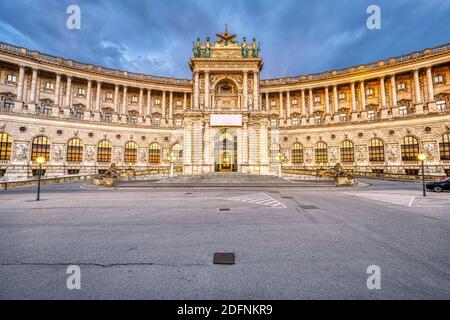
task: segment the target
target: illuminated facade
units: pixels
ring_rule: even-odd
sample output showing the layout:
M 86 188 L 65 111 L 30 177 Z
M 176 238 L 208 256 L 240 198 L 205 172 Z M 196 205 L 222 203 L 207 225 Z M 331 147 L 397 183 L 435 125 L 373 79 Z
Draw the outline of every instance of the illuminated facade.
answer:
M 373 63 L 330 72 L 289 78 L 260 80 L 260 73 L 263 67 L 259 45 L 255 40 L 238 42 L 226 33 L 216 41 L 196 41 L 189 64 L 192 71 L 192 79 L 163 78 L 115 70 L 55 57 L 0 42 L 0 179 L 30 178 L 36 168 L 34 162 L 37 156 L 46 156 L 45 172 L 48 177 L 102 172 L 115 162 L 119 167 L 148 168 L 169 166 L 168 160 L 170 153 L 175 156 L 176 165 L 183 168 L 184 174 L 197 174 L 213 172 L 240 172 L 252 174 L 269 174 L 277 172 L 279 153 L 286 155 L 285 167 L 302 168 L 331 167 L 338 163 L 349 170 L 416 174 L 419 169 L 417 152 L 428 152 L 428 173 L 439 175 L 450 174 L 450 44 Z

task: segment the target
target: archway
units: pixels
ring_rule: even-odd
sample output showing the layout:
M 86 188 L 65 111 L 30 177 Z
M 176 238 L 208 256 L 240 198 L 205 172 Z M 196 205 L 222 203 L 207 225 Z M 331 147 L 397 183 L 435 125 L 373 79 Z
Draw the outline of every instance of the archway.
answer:
M 221 129 L 217 134 L 215 138 L 215 172 L 238 172 L 237 159 L 237 137 L 236 132 L 232 129 Z

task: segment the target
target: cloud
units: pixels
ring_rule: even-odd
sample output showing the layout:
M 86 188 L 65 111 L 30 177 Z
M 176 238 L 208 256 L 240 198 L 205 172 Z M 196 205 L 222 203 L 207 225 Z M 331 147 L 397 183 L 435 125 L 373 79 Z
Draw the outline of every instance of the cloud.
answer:
M 319 1 L 279 0 L 106 0 L 99 1 L 78 0 L 18 0 L 0 2 L 0 40 L 71 59 L 134 72 L 157 75 L 187 78 L 191 77 L 188 62 L 191 55 L 192 41 L 199 36 L 203 39 L 223 30 L 227 23 L 231 32 L 250 38 L 254 36 L 262 43 L 262 55 L 265 61 L 263 77 L 270 78 L 319 72 L 371 62 L 448 42 L 450 2 L 435 0 L 423 1 L 419 0 L 377 1 L 382 11 L 382 30 L 374 31 L 366 29 L 367 7 L 373 2 L 365 0 L 323 0 Z M 66 30 L 65 23 L 67 18 L 66 7 L 72 4 L 80 5 L 82 16 L 82 30 Z

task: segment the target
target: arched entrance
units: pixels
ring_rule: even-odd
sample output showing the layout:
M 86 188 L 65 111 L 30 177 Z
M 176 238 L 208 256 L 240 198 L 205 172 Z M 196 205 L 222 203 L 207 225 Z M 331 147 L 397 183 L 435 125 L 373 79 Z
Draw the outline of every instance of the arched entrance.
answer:
M 215 172 L 238 172 L 237 159 L 237 136 L 235 130 L 231 129 L 221 129 L 217 134 L 215 138 Z

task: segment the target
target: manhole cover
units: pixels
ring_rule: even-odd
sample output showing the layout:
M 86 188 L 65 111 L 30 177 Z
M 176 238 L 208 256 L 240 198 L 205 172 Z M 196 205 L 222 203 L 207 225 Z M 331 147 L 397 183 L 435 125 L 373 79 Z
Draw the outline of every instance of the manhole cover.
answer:
M 229 212 L 232 210 L 229 208 L 219 208 L 218 211 L 221 212 Z
M 214 264 L 219 265 L 234 265 L 235 263 L 235 254 L 233 253 L 215 253 L 214 256 Z

